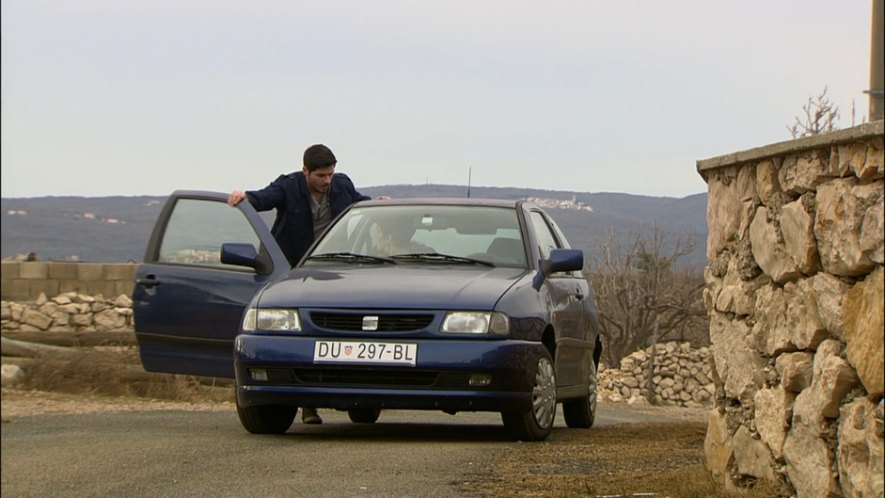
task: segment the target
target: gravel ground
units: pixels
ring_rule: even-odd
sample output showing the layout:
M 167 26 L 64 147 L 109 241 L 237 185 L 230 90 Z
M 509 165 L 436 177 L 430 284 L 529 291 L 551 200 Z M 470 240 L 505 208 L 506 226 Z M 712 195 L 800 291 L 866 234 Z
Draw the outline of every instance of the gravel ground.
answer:
M 505 452 L 496 453 L 476 468 L 475 477 L 463 483 L 464 496 L 499 497 L 632 497 L 639 496 L 662 497 L 729 497 L 718 483 L 713 482 L 704 464 L 703 444 L 708 410 L 634 405 L 629 409 L 682 422 L 636 423 L 601 426 L 586 430 L 557 430 L 544 442 L 519 444 Z M 111 396 L 2 388 L 2 423 L 13 423 L 20 418 L 45 414 L 90 414 L 154 410 L 235 411 L 234 403 L 227 401 L 173 401 L 124 396 Z M 742 497 L 769 497 L 778 495 L 768 490 L 753 490 Z M 599 409 L 604 410 L 612 405 L 602 404 Z
M 699 409 L 600 403 L 599 410 L 615 407 L 670 419 L 659 423 L 627 423 L 595 427 L 591 429 L 555 431 L 545 442 L 518 444 L 514 449 L 492 455 L 476 471 L 476 478 L 464 483 L 465 496 L 512 497 L 534 496 L 555 497 L 587 496 L 608 498 L 633 496 L 676 497 L 729 497 L 718 483 L 713 482 L 705 466 L 703 445 L 709 408 Z M 207 387 L 191 378 L 158 374 L 135 376 L 139 389 L 134 389 L 132 383 L 120 381 L 133 365 L 139 365 L 131 347 L 116 351 L 95 351 L 84 356 L 84 361 L 48 364 L 33 369 L 29 381 L 14 388 L 4 387 L 0 399 L 0 417 L 5 425 L 25 417 L 44 414 L 91 414 L 151 410 L 191 410 L 235 412 L 232 387 Z M 768 490 L 754 490 L 741 495 L 748 498 L 778 496 Z
M 94 394 L 77 394 L 16 388 L 2 388 L 2 398 L 0 398 L 0 411 L 4 420 L 44 414 L 75 414 L 110 413 L 123 411 L 154 410 L 232 411 L 236 408 L 233 402 L 211 401 L 180 401 L 153 399 L 131 396 L 110 396 Z M 632 405 L 631 410 L 648 414 L 680 419 L 690 422 L 705 422 L 709 409 L 692 409 L 673 407 L 659 407 L 644 405 Z M 606 406 L 616 406 L 623 408 L 624 404 L 610 405 L 601 402 L 600 409 L 605 410 Z

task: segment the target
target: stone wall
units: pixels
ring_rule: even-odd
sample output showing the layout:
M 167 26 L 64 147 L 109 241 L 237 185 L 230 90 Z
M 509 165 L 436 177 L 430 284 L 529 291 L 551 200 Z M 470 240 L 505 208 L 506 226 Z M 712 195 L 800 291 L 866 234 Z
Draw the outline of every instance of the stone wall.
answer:
M 657 345 L 653 356 L 651 347 L 633 353 L 622 359 L 618 369 L 610 369 L 601 364 L 598 374 L 599 398 L 610 402 L 647 403 L 649 365 L 653 362 L 652 377 L 652 390 L 654 394 L 653 404 L 698 408 L 711 405 L 715 391 L 708 348 L 693 349 L 689 343 L 671 342 Z
M 126 293 L 108 299 L 102 295 L 93 296 L 74 292 L 68 292 L 50 298 L 41 293 L 34 301 L 0 301 L 0 326 L 4 331 L 25 332 L 68 332 L 79 333 L 134 330 L 132 300 Z M 708 348 L 693 349 L 689 343 L 669 342 L 656 346 L 652 379 L 656 405 L 699 407 L 710 405 L 715 391 Z M 598 380 L 600 399 L 612 402 L 647 403 L 647 379 L 649 364 L 652 360 L 652 348 L 632 353 L 624 358 L 618 369 L 608 369 L 600 365 Z
M 775 483 L 787 497 L 883 496 L 883 307 L 883 121 L 698 162 L 698 171 L 708 184 L 708 234 L 705 303 L 708 310 L 716 392 L 715 408 L 710 413 L 705 448 L 709 470 L 727 487 L 745 486 L 761 479 Z
M 5 330 L 28 332 L 83 332 L 133 330 L 132 299 L 124 293 L 110 299 L 100 295 L 93 296 L 74 292 L 69 292 L 49 298 L 44 294 L 40 294 L 35 301 L 21 302 L 0 301 L 0 326 Z
M 2 261 L 2 284 L 0 288 L 3 300 L 32 301 L 37 299 L 39 295 L 54 296 L 70 292 L 92 295 L 116 296 L 122 294 L 131 295 L 138 263 L 100 263 L 41 261 Z

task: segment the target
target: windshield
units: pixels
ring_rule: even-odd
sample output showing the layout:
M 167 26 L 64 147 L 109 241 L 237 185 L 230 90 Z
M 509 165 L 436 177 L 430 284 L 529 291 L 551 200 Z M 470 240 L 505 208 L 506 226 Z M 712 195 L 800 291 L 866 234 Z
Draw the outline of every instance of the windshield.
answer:
M 435 262 L 450 264 L 465 264 L 472 260 L 497 266 L 526 268 L 525 251 L 516 210 L 507 208 L 482 206 L 445 206 L 439 205 L 381 206 L 355 207 L 349 211 L 329 229 L 310 255 L 309 262 L 329 261 L 335 258 L 317 257 L 326 254 L 351 254 L 393 259 L 400 263 Z M 428 257 L 428 255 L 439 255 L 444 257 Z

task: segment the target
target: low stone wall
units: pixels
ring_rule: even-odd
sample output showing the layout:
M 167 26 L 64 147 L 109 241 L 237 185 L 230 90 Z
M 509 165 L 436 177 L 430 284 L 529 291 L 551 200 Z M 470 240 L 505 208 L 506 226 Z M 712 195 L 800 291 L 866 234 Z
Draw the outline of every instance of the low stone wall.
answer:
M 2 261 L 2 272 L 0 281 L 3 300 L 16 301 L 34 301 L 42 294 L 49 296 L 72 292 L 88 295 L 116 296 L 122 294 L 130 296 L 133 289 L 137 263 L 100 263 L 45 261 Z
M 78 332 L 131 330 L 133 326 L 132 300 L 126 294 L 121 294 L 114 298 L 106 298 L 101 295 L 92 296 L 73 292 L 67 292 L 48 299 L 45 294 L 40 294 L 36 300 L 31 302 L 0 302 L 0 324 L 3 330 L 30 332 Z
M 655 405 L 671 405 L 694 408 L 712 405 L 715 388 L 713 381 L 708 348 L 693 349 L 689 343 L 670 342 L 663 344 L 658 344 L 654 351 L 654 362 L 652 378 Z M 600 399 L 613 402 L 626 402 L 631 403 L 647 401 L 649 366 L 652 360 L 652 347 L 635 352 L 622 359 L 620 367 L 616 369 L 609 369 L 601 365 L 598 373 L 599 395 Z
M 133 330 L 132 300 L 124 294 L 111 298 L 69 292 L 49 298 L 44 294 L 39 295 L 36 300 L 27 302 L 0 301 L 0 324 L 3 330 L 22 332 L 84 332 Z M 655 404 L 688 407 L 699 407 L 711 404 L 714 391 L 708 348 L 694 349 L 687 343 L 670 342 L 658 345 L 655 351 L 653 377 Z M 600 399 L 612 402 L 646 403 L 648 365 L 652 358 L 652 349 L 648 348 L 625 357 L 618 369 L 607 369 L 601 364 L 598 378 Z
M 744 486 L 762 478 L 779 486 L 785 497 L 883 496 L 883 339 L 885 328 L 883 218 L 883 121 L 698 162 L 698 170 L 708 184 L 708 234 L 705 301 L 708 312 L 717 397 L 710 415 L 705 447 L 708 467 L 727 487 Z

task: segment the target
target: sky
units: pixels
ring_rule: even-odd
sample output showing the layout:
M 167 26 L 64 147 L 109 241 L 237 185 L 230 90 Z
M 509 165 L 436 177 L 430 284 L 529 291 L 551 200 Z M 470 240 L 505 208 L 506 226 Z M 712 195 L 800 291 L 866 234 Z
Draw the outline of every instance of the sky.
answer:
M 695 161 L 791 139 L 789 128 L 808 100 L 824 91 L 840 111 L 840 129 L 859 123 L 868 115 L 870 0 L 777 0 L 713 1 L 491 0 L 252 0 L 1 0 L 2 48 L 2 169 L 2 197 L 166 195 L 177 189 L 228 191 L 262 188 L 278 175 L 301 169 L 303 149 L 318 142 L 328 145 L 338 157 L 337 171 L 347 173 L 359 187 L 426 183 L 682 197 L 707 191 Z

